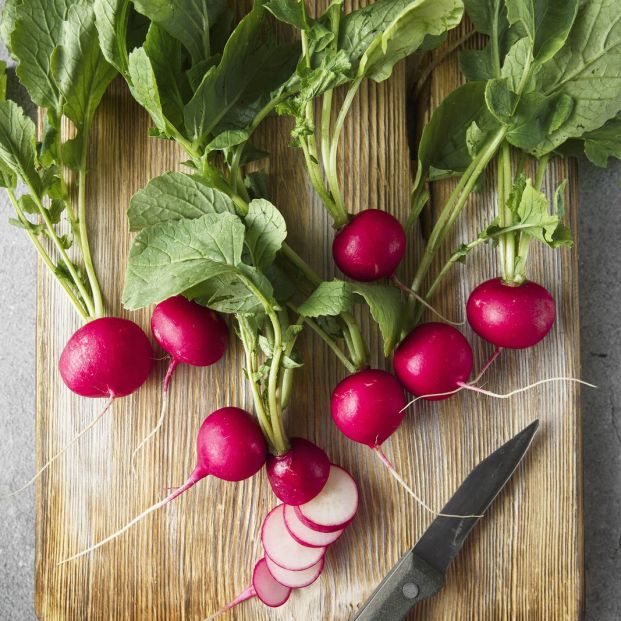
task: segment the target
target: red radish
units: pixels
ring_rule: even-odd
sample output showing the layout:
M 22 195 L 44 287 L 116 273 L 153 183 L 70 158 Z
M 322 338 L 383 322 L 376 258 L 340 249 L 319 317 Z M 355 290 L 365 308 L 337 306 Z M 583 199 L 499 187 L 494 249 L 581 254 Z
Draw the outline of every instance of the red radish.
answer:
M 357 485 L 351 475 L 341 467 L 332 464 L 328 480 L 320 493 L 309 502 L 294 508 L 296 515 L 302 523 L 314 530 L 326 533 L 331 533 L 345 528 L 354 518 L 358 508 L 359 497 Z
M 86 397 L 98 397 L 119 398 L 135 392 L 148 378 L 153 362 L 153 353 L 151 345 L 143 330 L 135 323 L 127 319 L 112 317 L 106 317 L 91 321 L 76 331 L 66 344 L 59 361 L 59 369 L 64 383 L 76 394 Z
M 161 302 L 155 307 L 151 319 L 151 328 L 154 338 L 161 347 L 171 355 L 171 363 L 166 380 L 166 388 L 176 365 L 182 363 L 201 367 L 213 364 L 222 358 L 227 349 L 229 341 L 229 332 L 225 321 L 214 311 L 178 295 Z
M 280 500 L 289 505 L 299 505 L 310 500 L 320 492 L 328 478 L 330 467 L 330 460 L 324 451 L 314 444 L 305 439 L 296 437 L 290 439 L 290 448 L 285 454 L 278 456 L 269 456 L 266 465 L 267 475 L 273 491 Z
M 332 249 L 334 260 L 341 271 L 350 278 L 360 281 L 371 281 L 392 276 L 399 264 L 404 254 L 406 245 L 406 236 L 403 228 L 397 219 L 386 212 L 375 209 L 368 209 L 354 216 L 337 234 L 334 239 Z
M 164 499 L 143 512 L 121 529 L 85 550 L 65 559 L 61 564 L 78 558 L 93 551 L 116 538 L 128 530 L 135 524 L 154 511 L 164 506 L 191 488 L 200 480 L 210 475 L 226 481 L 239 482 L 256 474 L 264 465 L 267 455 L 267 446 L 260 428 L 255 419 L 246 411 L 233 407 L 227 407 L 215 411 L 205 419 L 200 428 L 197 438 L 197 465 L 185 483 Z
M 519 285 L 510 285 L 503 282 L 501 278 L 495 278 L 482 283 L 471 294 L 467 303 L 467 318 L 474 331 L 487 341 L 500 347 L 515 349 L 529 348 L 541 341 L 548 333 L 554 324 L 556 316 L 555 300 L 547 289 L 532 281 L 526 281 Z
M 143 330 L 133 322 L 124 318 L 107 317 L 91 321 L 76 331 L 65 345 L 59 361 L 59 371 L 64 382 L 70 390 L 81 396 L 95 398 L 108 398 L 107 403 L 94 420 L 78 433 L 46 462 L 28 482 L 7 496 L 11 496 L 24 490 L 37 480 L 45 470 L 96 424 L 109 409 L 115 399 L 129 395 L 142 386 L 148 377 L 153 363 L 153 353 L 151 345 Z
M 252 585 L 228 604 L 206 619 L 204 621 L 210 621 L 243 602 L 255 597 L 259 598 L 265 605 L 273 608 L 281 606 L 285 604 L 289 598 L 292 589 L 279 583 L 271 574 L 269 570 L 265 559 L 260 559 L 256 564 L 253 572 Z
M 352 374 L 340 382 L 333 391 L 331 399 L 331 414 L 336 425 L 343 434 L 353 441 L 375 448 L 382 444 L 400 425 L 405 415 L 404 409 L 406 404 L 403 388 L 397 379 L 386 371 L 369 369 Z
M 456 390 L 470 377 L 473 365 L 473 356 L 471 347 L 466 338 L 455 328 L 444 323 L 431 322 L 421 324 L 412 330 L 396 349 L 394 356 L 394 369 L 399 380 L 412 394 L 433 400 L 445 399 L 450 395 L 441 395 Z
M 313 548 L 301 545 L 290 534 L 286 527 L 284 519 L 284 505 L 279 505 L 266 516 L 262 526 L 261 537 L 266 556 L 270 557 L 272 561 L 284 568 L 293 571 L 305 570 L 319 562 L 325 554 L 325 548 Z
M 284 511 L 284 518 L 286 527 L 293 538 L 302 545 L 312 547 L 325 547 L 333 543 L 338 540 L 344 531 L 344 529 L 338 530 L 330 533 L 326 533 L 314 530 L 302 523 L 296 513 L 294 507 L 285 504 Z
M 305 570 L 299 571 L 293 571 L 285 569 L 276 564 L 266 555 L 265 560 L 269 571 L 275 580 L 286 587 L 293 588 L 302 588 L 310 585 L 317 580 L 323 571 L 324 563 L 324 558 L 320 559 L 316 564 Z
M 161 428 L 168 409 L 168 388 L 173 374 L 178 364 L 182 363 L 201 367 L 213 364 L 221 359 L 228 347 L 229 337 L 228 327 L 222 317 L 214 311 L 189 300 L 182 295 L 178 295 L 161 302 L 155 307 L 151 319 L 151 330 L 156 341 L 171 357 L 162 388 L 162 404 L 159 418 L 155 426 L 140 443 L 133 452 L 132 461 L 136 454 Z

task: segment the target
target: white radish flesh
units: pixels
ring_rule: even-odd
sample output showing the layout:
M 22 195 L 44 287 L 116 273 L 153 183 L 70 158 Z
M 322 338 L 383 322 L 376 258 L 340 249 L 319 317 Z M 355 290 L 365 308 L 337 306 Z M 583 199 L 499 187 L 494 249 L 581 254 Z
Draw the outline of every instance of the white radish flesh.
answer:
M 310 501 L 295 508 L 295 513 L 302 523 L 314 530 L 331 533 L 342 529 L 352 521 L 357 511 L 358 505 L 358 490 L 355 481 L 347 471 L 340 467 L 332 464 L 328 480 L 320 493 Z
M 275 580 L 286 587 L 295 588 L 303 588 L 315 582 L 322 572 L 324 564 L 323 558 L 310 568 L 300 571 L 292 571 L 281 567 L 275 563 L 268 557 L 265 558 L 268 569 Z
M 284 515 L 285 524 L 292 537 L 302 545 L 310 547 L 325 547 L 335 542 L 345 530 L 343 529 L 328 533 L 318 531 L 310 528 L 303 523 L 296 514 L 294 507 L 285 504 Z
M 278 607 L 284 604 L 288 600 L 291 593 L 291 589 L 277 581 L 272 575 L 269 570 L 265 558 L 258 561 L 254 569 L 252 581 L 252 586 L 255 594 L 264 604 L 270 607 Z
M 293 571 L 299 571 L 307 569 L 319 562 L 325 554 L 325 547 L 314 548 L 301 545 L 291 535 L 287 529 L 284 519 L 284 505 L 279 505 L 266 516 L 262 528 L 261 537 L 266 555 L 273 561 L 285 569 Z

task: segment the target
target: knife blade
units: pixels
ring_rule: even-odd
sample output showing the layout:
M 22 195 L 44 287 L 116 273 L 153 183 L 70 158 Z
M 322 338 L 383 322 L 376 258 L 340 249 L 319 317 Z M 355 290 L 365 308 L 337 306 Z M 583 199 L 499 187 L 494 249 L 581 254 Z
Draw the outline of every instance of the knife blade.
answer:
M 446 517 L 438 515 L 414 546 L 394 566 L 354 617 L 354 621 L 401 621 L 418 602 L 435 594 L 444 586 L 445 574 L 450 564 L 461 549 L 467 537 L 480 517 Z M 535 421 L 479 463 L 470 473 L 444 507 L 440 513 L 455 515 L 482 515 L 509 480 L 527 451 L 539 426 L 539 420 Z

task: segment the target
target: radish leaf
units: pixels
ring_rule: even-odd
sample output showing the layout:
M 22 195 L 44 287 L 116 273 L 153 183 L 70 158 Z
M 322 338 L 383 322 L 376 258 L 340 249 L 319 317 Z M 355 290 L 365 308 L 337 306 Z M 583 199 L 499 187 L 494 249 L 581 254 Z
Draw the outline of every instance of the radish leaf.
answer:
M 287 236 L 287 230 L 285 220 L 275 206 L 263 199 L 256 199 L 250 202 L 248 214 L 245 219 L 246 233 L 245 241 L 252 257 L 252 262 L 259 270 L 264 271 L 274 262 L 275 258 Z
M 384 356 L 389 357 L 398 341 L 401 328 L 400 317 L 402 310 L 401 295 L 397 288 L 390 286 L 376 285 L 357 283 L 353 285 L 353 291 L 365 299 L 373 318 L 378 325 L 383 339 L 384 349 Z
M 132 196 L 128 213 L 130 230 L 139 230 L 153 225 L 171 220 L 192 219 L 208 214 L 228 213 L 235 214 L 235 208 L 230 198 L 222 192 L 207 185 L 203 179 L 195 175 L 189 175 L 178 172 L 168 172 L 151 180 L 147 185 Z
M 160 301 L 189 289 L 214 276 L 232 274 L 241 262 L 244 234 L 243 223 L 235 216 L 228 213 L 208 214 L 196 219 L 164 222 L 144 229 L 137 236 L 132 246 L 128 262 L 123 302 L 127 309 L 137 309 Z
M 351 285 L 347 282 L 335 279 L 329 282 L 322 282 L 298 309 L 299 313 L 307 317 L 337 316 L 343 312 L 350 312 L 353 305 L 353 299 Z

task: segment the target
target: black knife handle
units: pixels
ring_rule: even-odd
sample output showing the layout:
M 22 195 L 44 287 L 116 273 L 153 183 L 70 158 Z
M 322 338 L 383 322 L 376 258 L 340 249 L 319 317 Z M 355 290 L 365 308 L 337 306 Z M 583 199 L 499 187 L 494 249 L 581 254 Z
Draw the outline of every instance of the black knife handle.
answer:
M 444 575 L 410 550 L 399 561 L 379 585 L 352 621 L 401 621 L 416 603 L 437 593 L 444 585 Z

